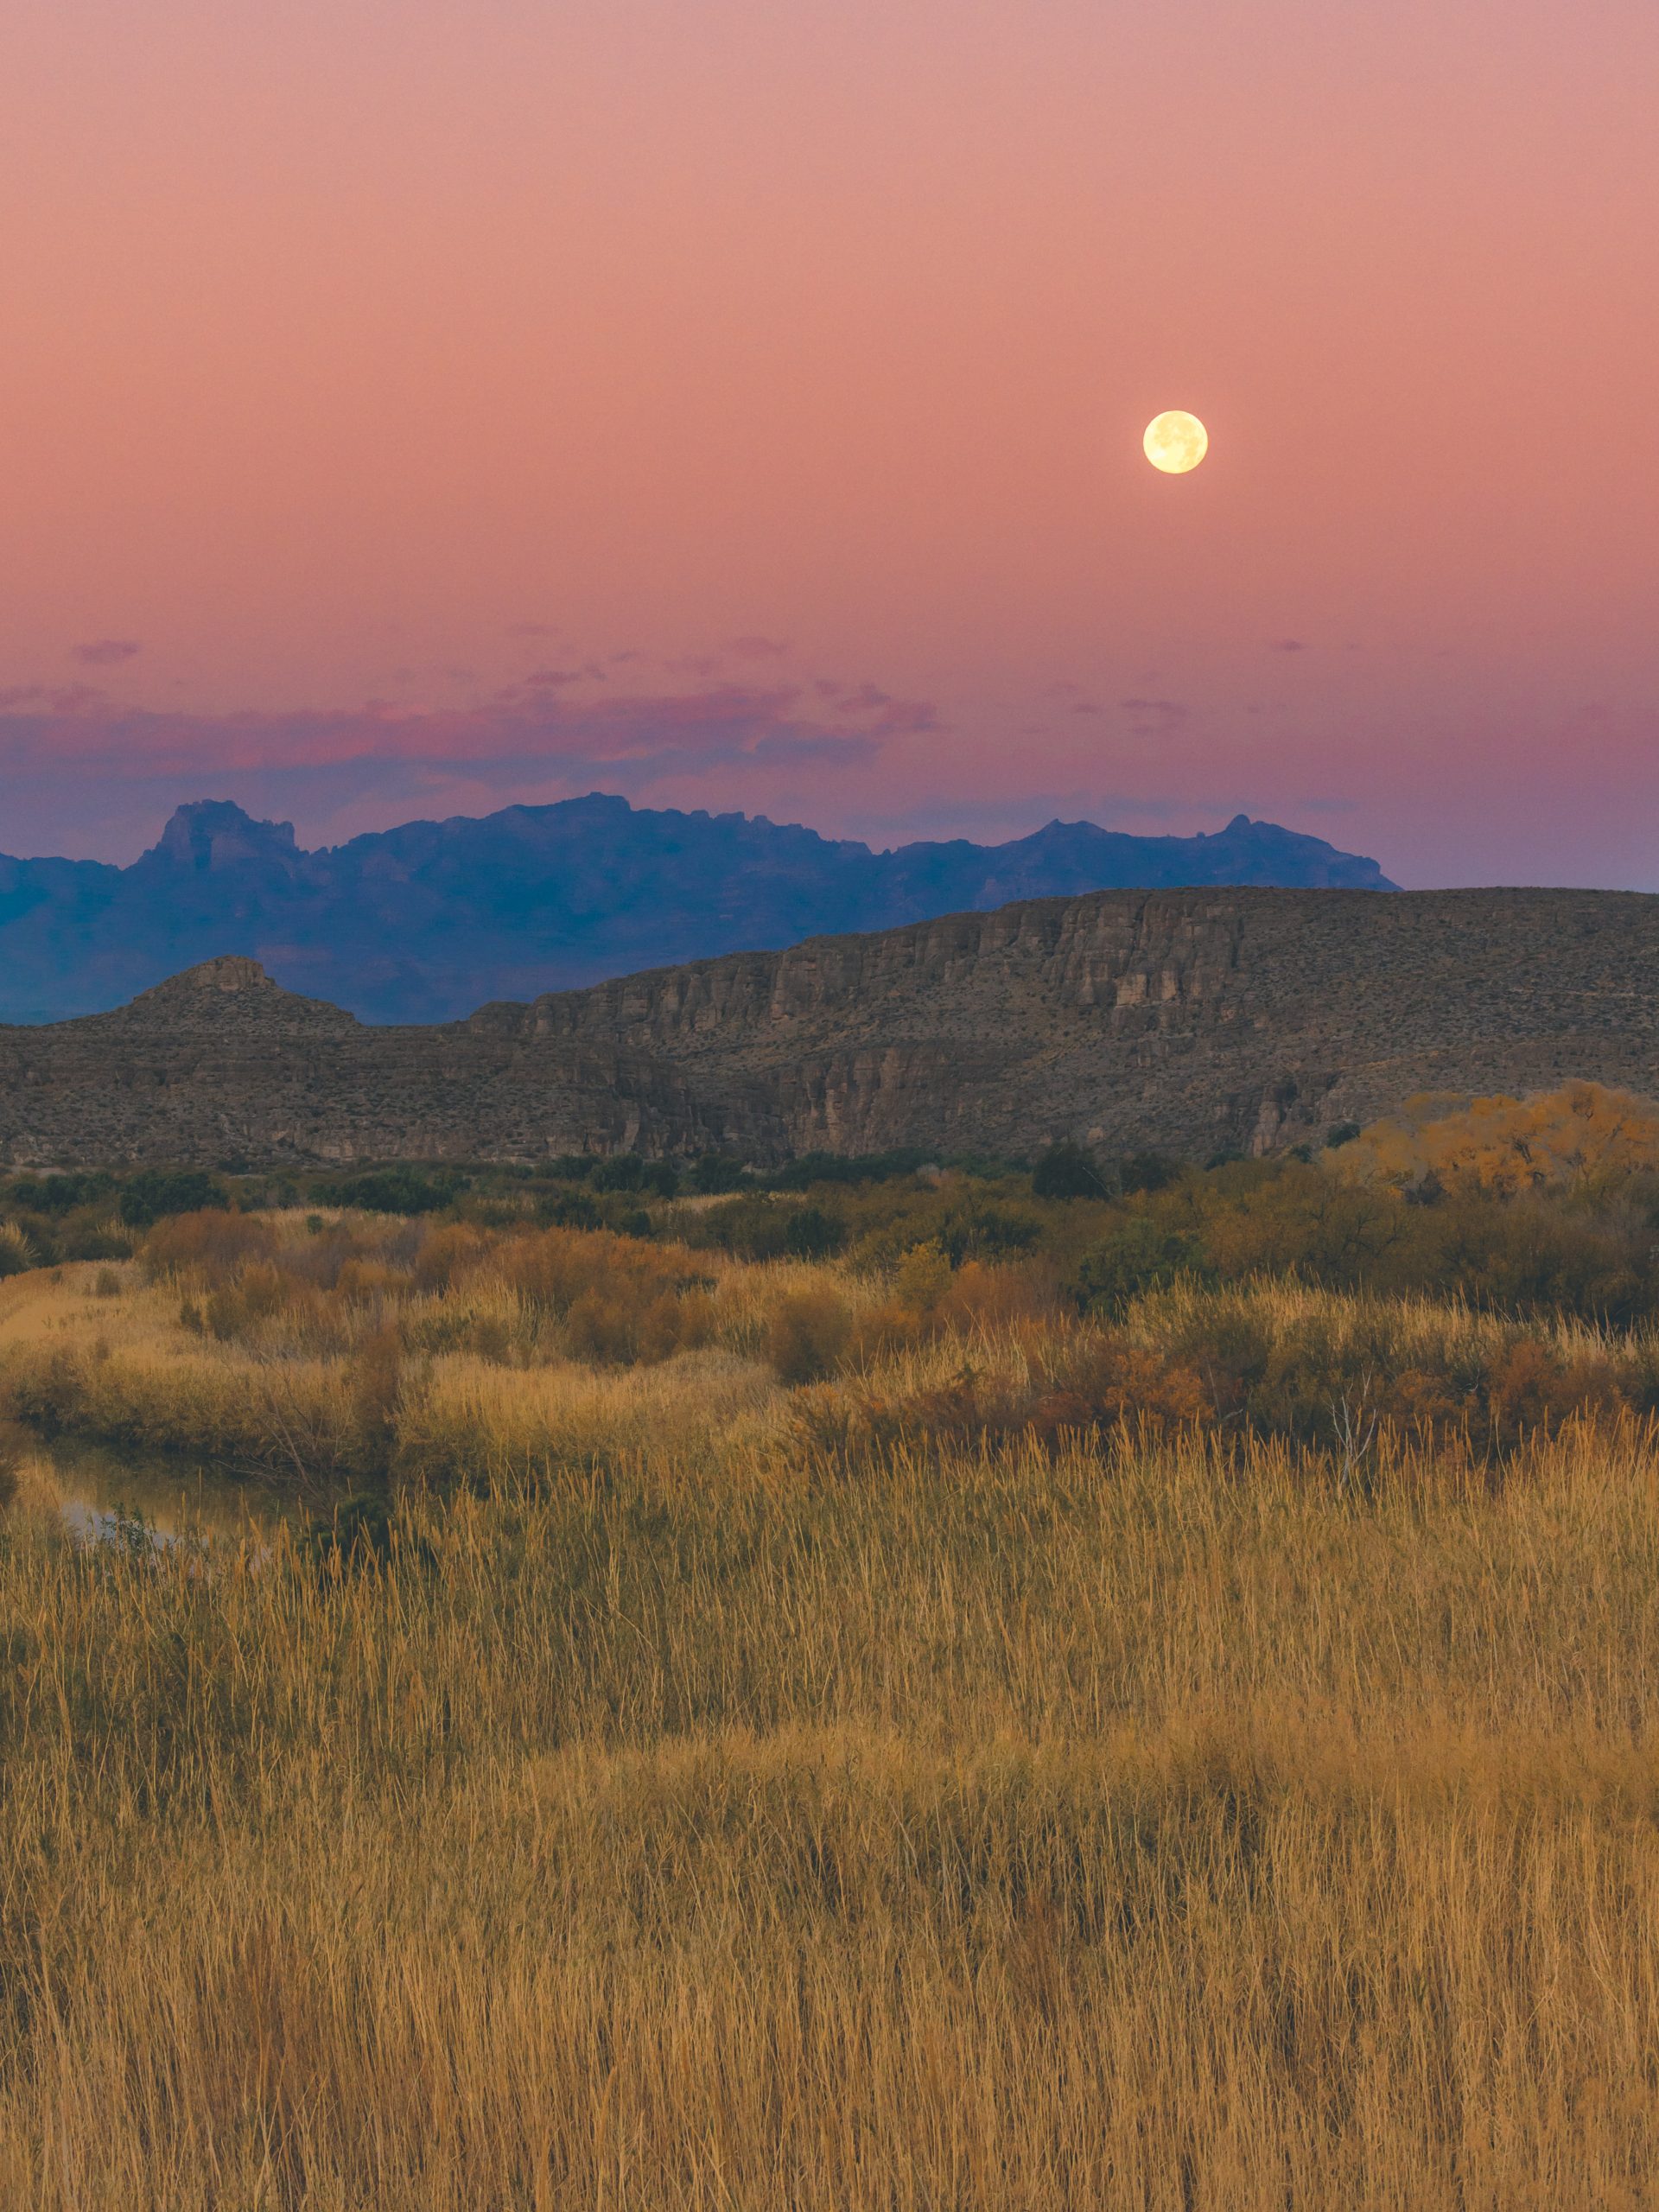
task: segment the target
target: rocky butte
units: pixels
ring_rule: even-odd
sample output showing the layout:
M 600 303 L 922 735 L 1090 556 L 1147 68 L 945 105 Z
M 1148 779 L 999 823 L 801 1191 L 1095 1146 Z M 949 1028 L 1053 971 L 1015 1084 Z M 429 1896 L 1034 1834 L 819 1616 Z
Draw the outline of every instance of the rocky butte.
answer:
M 1491 890 L 1421 893 L 1208 888 L 1042 899 L 864 935 L 814 938 L 783 952 L 735 954 L 480 1010 L 454 1023 L 370 1027 L 329 1004 L 283 992 L 248 957 L 209 960 L 111 1012 L 47 1026 L 0 1027 L 0 1150 L 15 1163 L 520 1159 L 582 1150 L 686 1154 L 719 1147 L 765 1160 L 816 1147 L 850 1154 L 902 1145 L 1019 1156 L 1068 1136 L 1113 1151 L 1155 1147 L 1199 1158 L 1224 1147 L 1268 1152 L 1386 1110 L 1414 1091 L 1527 1091 L 1582 1076 L 1659 1093 L 1659 897 L 1601 892 Z

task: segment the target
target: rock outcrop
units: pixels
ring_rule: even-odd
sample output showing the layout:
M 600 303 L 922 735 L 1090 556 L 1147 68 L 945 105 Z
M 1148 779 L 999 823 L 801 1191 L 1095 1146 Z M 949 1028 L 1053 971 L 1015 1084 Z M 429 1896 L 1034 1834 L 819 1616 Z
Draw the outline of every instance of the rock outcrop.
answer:
M 334 1007 L 282 991 L 251 959 L 229 957 L 199 965 L 115 1011 L 54 1026 L 0 1028 L 0 1152 L 16 1164 L 165 1161 L 251 1166 L 399 1158 L 444 1160 L 536 1158 L 563 1151 L 640 1149 L 655 1154 L 710 1147 L 727 1140 L 672 1065 L 603 1046 L 560 1046 L 472 1032 L 461 1025 L 371 1028 Z
M 1106 893 L 1033 901 L 863 936 L 813 939 L 784 952 L 734 955 L 480 1010 L 461 1023 L 377 1028 L 276 988 L 251 960 L 208 962 L 112 1013 L 44 1027 L 0 1029 L 0 1146 L 13 1160 L 526 1158 L 565 1151 L 734 1149 L 761 1160 L 813 1148 L 853 1153 L 912 1144 L 944 1153 L 1028 1154 L 1056 1137 L 1081 1137 L 1113 1152 L 1154 1146 L 1198 1157 L 1224 1147 L 1262 1151 L 1319 1136 L 1335 1121 L 1366 1121 L 1417 1090 L 1526 1092 L 1580 1075 L 1659 1093 L 1659 899 L 1631 893 L 1516 890 L 1424 893 L 1233 889 Z

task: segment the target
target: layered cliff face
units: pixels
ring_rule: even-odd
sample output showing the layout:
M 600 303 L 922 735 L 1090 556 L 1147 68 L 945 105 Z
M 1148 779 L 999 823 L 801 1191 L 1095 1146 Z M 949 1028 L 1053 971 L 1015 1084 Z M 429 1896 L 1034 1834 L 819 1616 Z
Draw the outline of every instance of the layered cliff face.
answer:
M 470 1027 L 569 1043 L 607 1044 L 673 1060 L 700 1090 L 741 1079 L 761 1086 L 796 1149 L 865 1150 L 904 1142 L 1025 1154 L 1058 1136 L 1083 1137 L 1113 1148 L 1271 1149 L 1348 1119 L 1368 1120 L 1417 1090 L 1527 1090 L 1578 1073 L 1651 1089 L 1659 1085 L 1659 900 L 1637 894 L 1510 891 L 1412 894 L 1208 890 L 1109 893 L 1027 903 L 865 937 L 816 940 L 779 954 L 735 956 L 479 1012 Z
M 281 991 L 251 959 L 227 958 L 204 963 L 111 1013 L 49 1027 L 0 1028 L 0 1153 L 16 1163 L 109 1163 L 160 1160 L 257 1165 L 385 1159 L 531 1159 L 564 1151 L 702 1149 L 729 1141 L 727 1122 L 715 1128 L 673 1066 L 602 1045 L 559 1047 L 450 1027 L 370 1028 L 334 1007 Z M 743 1140 L 765 1146 L 772 1130 L 749 1132 L 738 1116 Z
M 566 1151 L 733 1149 L 761 1160 L 815 1147 L 850 1154 L 901 1145 L 1019 1155 L 1071 1136 L 1116 1151 L 1155 1147 L 1199 1157 L 1225 1147 L 1261 1152 L 1319 1135 L 1335 1121 L 1368 1121 L 1414 1091 L 1529 1091 L 1580 1075 L 1659 1093 L 1659 899 L 1622 893 L 1504 891 L 1411 894 L 1247 890 L 1093 893 L 946 918 L 868 936 L 814 939 L 782 953 L 735 955 L 480 1011 L 459 1024 L 378 1028 L 277 988 L 251 960 L 212 961 L 113 1013 L 46 1027 L 0 1029 L 0 1146 L 13 1160 L 524 1158 Z

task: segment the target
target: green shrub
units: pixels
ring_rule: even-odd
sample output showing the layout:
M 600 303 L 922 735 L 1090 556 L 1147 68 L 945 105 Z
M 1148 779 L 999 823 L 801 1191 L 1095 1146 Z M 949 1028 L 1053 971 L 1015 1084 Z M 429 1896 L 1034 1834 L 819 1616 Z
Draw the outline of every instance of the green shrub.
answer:
M 1031 1185 L 1033 1196 L 1046 1200 L 1080 1198 L 1105 1198 L 1110 1195 L 1107 1181 L 1091 1153 L 1074 1143 L 1062 1142 L 1051 1146 L 1038 1160 L 1033 1170 Z
M 367 1172 L 329 1187 L 318 1186 L 312 1194 L 319 1200 L 369 1211 L 410 1216 L 440 1211 L 452 1203 L 459 1192 L 467 1187 L 469 1179 L 448 1172 L 430 1175 L 408 1167 L 398 1166 Z
M 753 1262 L 790 1257 L 819 1257 L 841 1249 L 846 1230 L 840 1217 L 818 1206 L 775 1199 L 758 1193 L 734 1198 L 702 1213 L 686 1224 L 683 1234 L 694 1244 L 715 1247 Z
M 131 1227 L 148 1227 L 163 1217 L 226 1206 L 227 1199 L 224 1185 L 213 1175 L 197 1169 L 146 1169 L 130 1177 L 122 1190 L 118 1209 L 122 1221 Z
M 15 1221 L 0 1222 L 0 1279 L 30 1270 L 38 1263 L 37 1249 L 26 1231 Z
M 114 1189 L 114 1178 L 106 1172 L 48 1173 L 42 1178 L 24 1175 L 14 1179 L 4 1192 L 7 1201 L 19 1207 L 56 1217 L 105 1196 Z
M 712 1153 L 704 1154 L 693 1163 L 689 1174 L 690 1188 L 699 1194 L 723 1194 L 742 1190 L 747 1179 L 743 1163 L 731 1155 Z
M 955 1268 L 971 1259 L 998 1262 L 1039 1243 L 1045 1226 L 1042 1217 L 1028 1211 L 986 1202 L 975 1194 L 949 1205 L 939 1217 L 934 1236 Z
M 624 1152 L 602 1160 L 594 1168 L 589 1178 L 592 1189 L 603 1192 L 646 1193 L 669 1199 L 677 1194 L 678 1179 L 672 1163 L 665 1160 L 647 1160 L 636 1153 Z
M 1181 1173 L 1180 1163 L 1154 1150 L 1128 1155 L 1121 1161 L 1118 1173 L 1119 1187 L 1125 1195 L 1156 1192 L 1175 1182 Z M 1230 1152 L 1217 1155 L 1212 1165 L 1224 1163 L 1243 1156 Z
M 846 1237 L 842 1224 L 817 1205 L 809 1205 L 791 1209 L 785 1234 L 785 1250 L 790 1256 L 804 1259 L 823 1259 L 839 1251 Z
M 1086 1313 L 1120 1317 L 1135 1297 L 1184 1279 L 1206 1280 L 1211 1273 L 1194 1239 L 1164 1229 L 1147 1217 L 1136 1215 L 1084 1255 L 1078 1267 L 1076 1287 L 1079 1306 Z
M 930 1163 L 931 1154 L 919 1147 L 910 1147 L 877 1154 L 846 1155 L 815 1152 L 804 1154 L 773 1172 L 766 1179 L 770 1188 L 782 1192 L 803 1191 L 818 1183 L 874 1185 L 908 1177 Z

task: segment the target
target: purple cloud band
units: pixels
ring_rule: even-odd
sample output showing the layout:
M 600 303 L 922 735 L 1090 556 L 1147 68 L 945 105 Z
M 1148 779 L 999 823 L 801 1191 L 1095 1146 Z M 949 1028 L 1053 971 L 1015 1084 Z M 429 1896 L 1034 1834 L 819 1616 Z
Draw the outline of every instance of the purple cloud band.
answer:
M 718 681 L 697 689 L 594 696 L 594 671 L 543 670 L 466 707 L 412 709 L 374 700 L 341 710 L 199 715 L 128 704 L 87 686 L 21 685 L 0 691 L 0 762 L 18 826 L 15 833 L 0 825 L 0 844 L 16 852 L 12 836 L 42 835 L 49 820 L 92 812 L 152 835 L 155 806 L 213 790 L 296 811 L 319 824 L 344 808 L 430 805 L 460 810 L 603 787 L 636 798 L 726 774 L 868 767 L 893 740 L 936 728 L 936 712 L 929 702 L 898 699 L 870 684 L 834 684 L 828 697 L 809 681 L 762 684 Z

